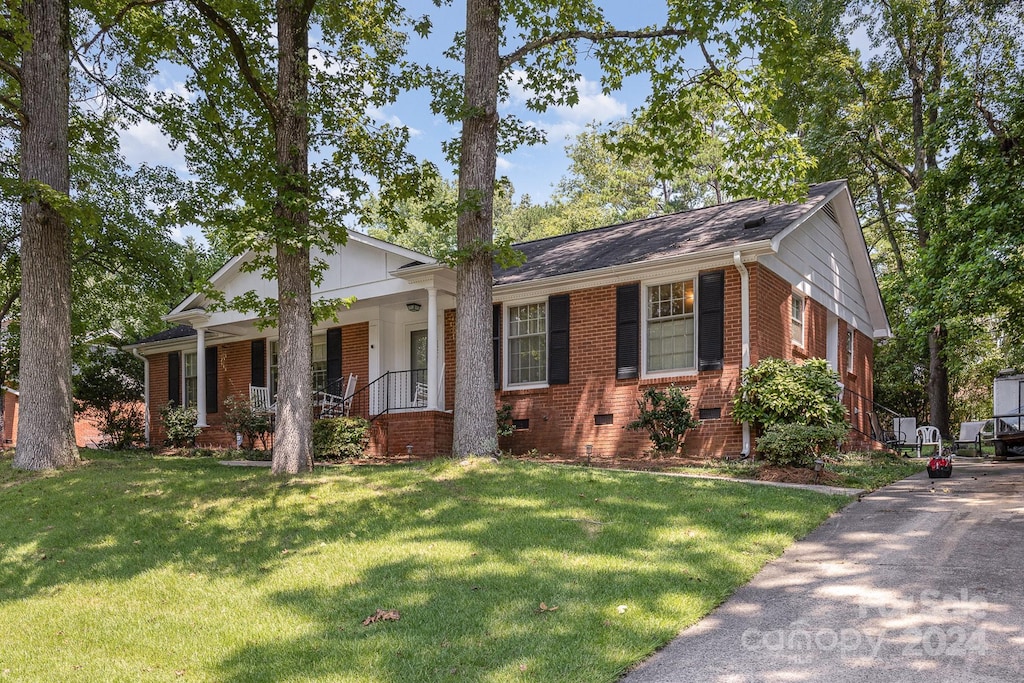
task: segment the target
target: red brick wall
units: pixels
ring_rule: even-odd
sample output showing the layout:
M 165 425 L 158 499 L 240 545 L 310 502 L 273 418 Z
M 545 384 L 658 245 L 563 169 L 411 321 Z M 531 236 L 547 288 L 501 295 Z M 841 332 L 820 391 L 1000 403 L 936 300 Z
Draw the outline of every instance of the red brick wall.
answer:
M 693 375 L 643 380 L 619 380 L 615 379 L 616 309 L 615 285 L 570 292 L 570 383 L 541 389 L 503 390 L 496 393 L 496 405 L 511 404 L 513 419 L 529 419 L 529 427 L 506 439 L 506 445 L 517 453 L 532 449 L 564 455 L 583 455 L 587 444 L 593 445 L 595 453 L 635 454 L 650 449 L 647 433 L 629 431 L 623 427 L 637 416 L 637 398 L 649 384 L 664 387 L 674 384 L 688 391 L 695 414 L 700 408 L 720 408 L 720 419 L 707 420 L 687 437 L 686 452 L 718 456 L 739 453 L 742 447 L 741 427 L 732 421 L 729 401 L 737 386 L 741 356 L 741 323 L 739 315 L 727 315 L 725 323 L 725 368 L 719 371 L 703 372 Z M 737 312 L 740 304 L 739 273 L 733 268 L 726 268 L 726 311 Z M 595 416 L 611 414 L 612 424 L 595 425 Z
M 401 455 L 407 454 L 407 445 L 412 445 L 414 454 L 420 456 L 449 455 L 452 449 L 453 417 L 451 413 L 435 411 L 411 411 L 386 414 L 377 419 L 371 432 L 371 442 L 368 451 L 372 456 Z
M 348 375 L 353 373 L 357 375 L 357 391 L 376 378 L 369 377 L 369 322 L 364 322 L 351 325 L 342 326 L 342 377 L 347 381 Z
M 4 417 L 3 442 L 2 447 L 12 447 L 16 445 L 18 417 L 18 396 L 5 390 L 4 395 Z

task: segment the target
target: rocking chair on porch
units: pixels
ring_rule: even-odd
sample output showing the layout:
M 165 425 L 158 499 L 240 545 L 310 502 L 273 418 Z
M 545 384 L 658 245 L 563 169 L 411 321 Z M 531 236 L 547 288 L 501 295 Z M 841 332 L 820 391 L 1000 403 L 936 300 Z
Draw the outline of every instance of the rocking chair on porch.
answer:
M 351 373 L 348 378 L 345 390 L 342 396 L 325 392 L 320 392 L 320 417 L 332 417 L 347 416 L 350 414 L 357 381 L 357 375 Z

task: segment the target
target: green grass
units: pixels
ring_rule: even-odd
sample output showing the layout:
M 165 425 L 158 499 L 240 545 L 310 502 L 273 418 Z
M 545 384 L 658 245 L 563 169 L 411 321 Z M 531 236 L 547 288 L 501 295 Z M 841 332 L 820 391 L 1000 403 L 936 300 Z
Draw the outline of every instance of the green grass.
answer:
M 9 456 L 0 460 L 0 680 L 35 681 L 611 681 L 709 611 L 793 541 L 807 533 L 848 500 L 799 490 L 507 461 L 464 467 L 448 462 L 385 468 L 339 466 L 288 480 L 271 479 L 266 469 L 226 468 L 207 458 L 188 459 L 87 452 L 88 465 L 44 477 L 12 471 Z M 399 610 L 400 620 L 361 625 L 377 609 Z
M 836 481 L 829 481 L 829 485 L 851 488 L 871 490 L 893 483 L 925 469 L 927 464 L 927 458 L 909 458 L 883 451 L 866 451 L 868 452 L 845 453 L 826 463 L 826 469 L 840 478 Z M 757 478 L 758 469 L 763 465 L 763 461 L 711 461 L 704 465 L 672 469 L 671 471 L 692 474 L 747 479 Z
M 828 470 L 840 476 L 839 485 L 854 488 L 873 490 L 900 480 L 926 469 L 928 458 L 906 458 L 901 455 L 883 451 L 867 451 L 863 452 L 842 454 L 838 462 L 829 463 Z

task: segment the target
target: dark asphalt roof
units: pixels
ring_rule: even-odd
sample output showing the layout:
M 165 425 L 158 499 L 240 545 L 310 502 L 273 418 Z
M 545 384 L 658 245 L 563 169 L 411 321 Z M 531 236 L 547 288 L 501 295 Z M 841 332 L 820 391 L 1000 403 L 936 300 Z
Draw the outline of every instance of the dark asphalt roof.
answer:
M 805 202 L 773 205 L 763 200 L 749 199 L 517 244 L 515 248 L 527 255 L 524 265 L 507 269 L 494 268 L 495 285 L 514 284 L 554 276 L 700 253 L 713 249 L 739 247 L 748 243 L 771 239 L 803 214 L 813 208 L 846 181 L 837 180 L 810 186 Z
M 182 324 L 140 339 L 134 342 L 134 344 L 139 344 L 173 340 L 174 339 L 183 338 L 196 335 L 196 330 L 191 326 Z

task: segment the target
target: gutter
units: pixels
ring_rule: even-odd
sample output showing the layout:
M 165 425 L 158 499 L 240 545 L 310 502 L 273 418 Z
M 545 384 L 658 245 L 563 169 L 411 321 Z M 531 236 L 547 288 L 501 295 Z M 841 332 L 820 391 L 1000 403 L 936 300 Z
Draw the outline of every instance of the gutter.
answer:
M 146 445 L 150 447 L 150 365 L 149 358 L 141 354 L 137 348 L 132 348 L 132 354 L 141 359 L 144 365 L 144 413 L 145 417 L 144 424 L 144 432 Z
M 742 352 L 741 371 L 746 370 L 750 365 L 750 315 L 749 272 L 743 263 L 740 251 L 733 251 L 733 263 L 739 272 L 741 280 L 741 332 Z M 743 421 L 742 426 L 742 435 L 743 443 L 741 455 L 748 458 L 751 452 L 751 431 L 749 421 Z

